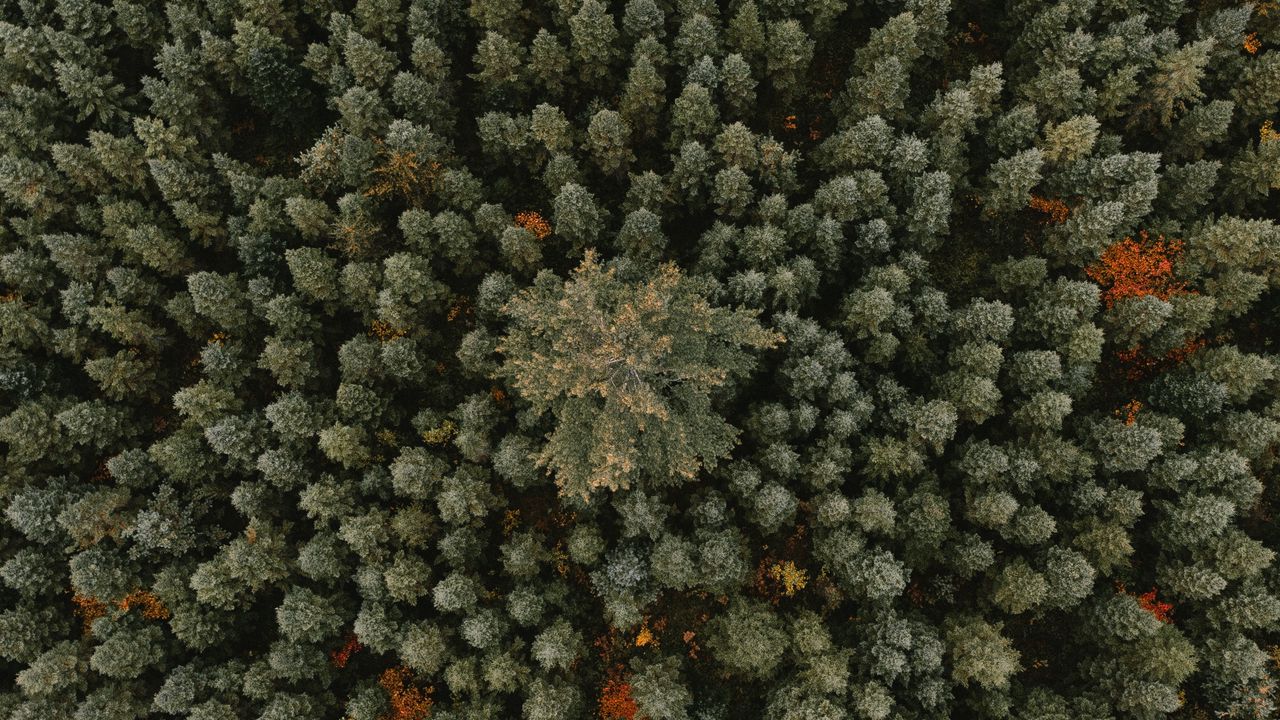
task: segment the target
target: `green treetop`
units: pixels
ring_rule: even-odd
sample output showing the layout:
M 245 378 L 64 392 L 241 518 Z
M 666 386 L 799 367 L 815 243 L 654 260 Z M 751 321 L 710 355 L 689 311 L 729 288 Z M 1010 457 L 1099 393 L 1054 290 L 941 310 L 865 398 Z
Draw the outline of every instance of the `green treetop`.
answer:
M 746 349 L 772 348 L 784 338 L 760 325 L 748 310 L 713 307 L 699 291 L 699 284 L 669 263 L 649 279 L 637 283 L 620 278 L 616 267 L 605 268 L 590 251 L 568 281 L 560 283 L 548 272 L 505 306 L 512 323 L 498 350 L 507 358 L 500 372 L 539 410 L 551 410 L 556 423 L 537 461 L 555 474 L 562 491 L 586 495 L 596 488 L 621 489 L 639 481 L 663 484 L 691 478 L 729 453 L 736 443 L 737 431 L 712 410 L 710 392 L 751 368 L 753 359 Z

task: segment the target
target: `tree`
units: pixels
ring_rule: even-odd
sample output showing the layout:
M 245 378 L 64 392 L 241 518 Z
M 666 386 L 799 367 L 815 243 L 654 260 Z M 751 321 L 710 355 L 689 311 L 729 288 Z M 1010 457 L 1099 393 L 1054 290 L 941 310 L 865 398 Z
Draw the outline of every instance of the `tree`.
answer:
M 629 0 L 626 4 L 622 23 L 625 31 L 635 38 L 651 34 L 661 37 L 663 33 L 664 15 L 662 10 L 654 0 Z
M 764 603 L 740 597 L 734 599 L 727 610 L 712 621 L 711 632 L 708 642 L 720 662 L 733 672 L 745 677 L 758 679 L 768 676 L 780 662 L 787 647 L 787 634 L 775 615 Z
M 547 91 L 557 94 L 563 85 L 565 72 L 568 70 L 569 62 L 568 52 L 555 34 L 544 28 L 540 28 L 532 41 L 530 53 L 530 66 L 533 73 Z
M 584 0 L 577 13 L 573 15 L 569 22 L 573 49 L 578 61 L 579 74 L 583 81 L 589 83 L 605 78 L 610 70 L 611 62 L 615 54 L 618 32 L 612 15 L 607 12 L 605 5 L 597 0 Z
M 722 88 L 730 119 L 743 120 L 749 119 L 750 113 L 756 106 L 756 92 L 757 82 L 753 75 L 751 66 L 740 53 L 731 53 L 723 61 L 721 70 L 722 78 Z
M 804 30 L 802 25 L 795 19 L 770 21 L 766 26 L 767 38 L 765 49 L 767 73 L 775 91 L 786 100 L 799 95 L 801 82 L 801 74 L 811 62 L 814 51 L 814 42 Z
M 587 132 L 587 143 L 594 156 L 601 171 L 607 174 L 619 174 L 624 171 L 628 163 L 634 160 L 634 155 L 628 146 L 629 142 L 630 130 L 623 118 L 618 112 L 611 110 L 602 110 L 592 116 Z
M 336 634 L 342 622 L 342 618 L 326 598 L 306 589 L 297 589 L 286 594 L 276 613 L 281 632 L 286 637 L 294 640 L 317 642 L 328 639 Z
M 536 637 L 532 649 L 533 658 L 545 669 L 567 669 L 580 653 L 579 640 L 572 626 L 562 619 L 550 625 Z
M 563 184 L 555 199 L 555 211 L 554 220 L 556 233 L 574 243 L 575 247 L 589 247 L 597 238 L 603 228 L 605 218 L 594 197 L 585 187 L 573 182 Z
M 636 708 L 646 716 L 655 720 L 682 720 L 688 717 L 686 709 L 692 700 L 691 694 L 680 678 L 678 658 L 668 657 L 661 662 L 648 665 L 632 677 L 632 693 L 635 699 Z
M 622 120 L 643 136 L 648 136 L 656 131 L 660 114 L 666 103 L 665 89 L 667 84 L 649 57 L 641 55 L 636 57 L 630 69 L 619 107 Z
M 538 410 L 551 410 L 557 423 L 537 461 L 554 472 L 562 492 L 586 496 L 593 488 L 621 489 L 638 482 L 660 485 L 695 477 L 701 469 L 712 467 L 733 448 L 737 432 L 713 412 L 708 391 L 746 373 L 753 361 L 743 348 L 758 349 L 776 346 L 782 337 L 761 327 L 747 311 L 713 307 L 699 294 L 697 283 L 669 264 L 655 277 L 642 282 L 626 281 L 590 254 L 563 284 L 545 274 L 506 307 L 512 325 L 497 349 L 505 356 L 502 372 Z
M 1008 686 L 1010 676 L 1019 670 L 1020 653 L 1012 647 L 1011 642 L 1001 634 L 1001 627 L 978 619 L 952 623 L 947 629 L 946 638 L 952 660 L 952 676 L 957 683 L 967 687 L 971 682 L 987 689 L 1001 689 Z
M 671 142 L 673 146 L 679 148 L 689 142 L 707 140 L 714 131 L 718 120 L 718 113 L 709 89 L 696 81 L 690 81 L 685 84 L 681 92 L 672 105 L 670 122 L 672 127 Z
M 1280 449 L 1280 204 L 1280 59 L 1276 1 L 630 0 L 111 0 L 0 0 L 0 673 L 0 718 L 74 720 L 292 718 L 802 720 L 1267 718 L 1277 713 L 1275 651 Z
M 490 30 L 477 45 L 475 59 L 479 71 L 472 76 L 490 93 L 499 94 L 517 85 L 521 79 L 521 68 L 525 63 L 524 48 L 501 33 Z
M 994 214 L 1022 208 L 1027 204 L 1031 190 L 1041 179 L 1040 171 L 1044 157 L 1041 149 L 1031 148 L 1006 158 L 1002 158 L 993 164 L 988 174 L 991 189 L 982 201 L 986 212 Z

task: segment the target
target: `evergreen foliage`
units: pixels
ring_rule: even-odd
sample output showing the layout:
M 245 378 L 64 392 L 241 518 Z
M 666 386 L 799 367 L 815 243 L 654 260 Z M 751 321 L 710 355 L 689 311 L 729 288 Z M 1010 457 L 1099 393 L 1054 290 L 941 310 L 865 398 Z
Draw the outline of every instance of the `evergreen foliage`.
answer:
M 811 720 L 1268 718 L 1280 711 L 1280 181 L 1280 6 L 1273 0 L 810 0 L 0 0 L 0 720 L 483 719 Z

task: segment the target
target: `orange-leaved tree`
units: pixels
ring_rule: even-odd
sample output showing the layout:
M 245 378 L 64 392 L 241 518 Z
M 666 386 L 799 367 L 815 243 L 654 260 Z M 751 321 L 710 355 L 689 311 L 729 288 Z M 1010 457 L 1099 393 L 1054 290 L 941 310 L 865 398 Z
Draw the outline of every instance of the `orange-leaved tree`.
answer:
M 633 720 L 639 710 L 631 694 L 632 689 L 629 682 L 618 674 L 611 673 L 612 677 L 608 680 L 602 689 L 599 701 L 599 715 L 602 720 Z
M 391 709 L 387 715 L 383 716 L 383 720 L 423 720 L 429 716 L 433 703 L 432 695 L 433 687 L 422 688 L 414 684 L 412 671 L 404 667 L 396 667 L 385 670 L 379 678 L 379 684 L 389 694 Z
M 1166 602 L 1160 601 L 1156 598 L 1157 590 L 1153 588 L 1147 592 L 1137 596 L 1139 604 L 1143 609 L 1150 613 L 1163 623 L 1172 623 L 1172 616 L 1173 604 Z
M 136 589 L 116 602 L 116 606 L 121 610 L 126 612 L 134 608 L 139 608 L 143 617 L 147 619 L 165 620 L 171 616 L 168 609 L 159 598 L 149 591 L 140 589 Z
M 1189 292 L 1182 281 L 1174 275 L 1174 264 L 1181 255 L 1183 247 L 1181 241 L 1167 240 L 1162 236 L 1152 239 L 1146 231 L 1141 231 L 1138 239 L 1126 237 L 1105 249 L 1098 261 L 1085 269 L 1085 274 L 1102 288 L 1104 305 L 1109 308 L 1122 299 L 1131 297 L 1154 296 L 1162 300 Z
M 344 643 L 341 647 L 330 652 L 330 661 L 333 666 L 340 669 L 345 667 L 348 663 L 352 655 L 360 651 L 364 647 L 355 633 L 349 633 L 346 637 Z
M 1065 222 L 1070 214 L 1070 207 L 1060 199 L 1040 197 L 1032 194 L 1028 202 L 1029 207 L 1046 215 L 1045 222 L 1052 224 L 1061 224 Z
M 110 604 L 122 612 L 138 609 L 143 618 L 151 620 L 167 620 L 170 616 L 170 611 L 157 596 L 147 590 L 135 589 L 119 599 L 109 603 L 90 596 L 75 594 L 72 598 L 75 614 L 81 618 L 83 626 L 83 632 L 87 634 L 91 632 L 94 621 L 107 615 Z
M 1140 607 L 1151 614 L 1162 623 L 1172 624 L 1172 612 L 1174 607 L 1172 603 L 1157 600 L 1157 589 L 1153 588 L 1145 593 L 1140 594 L 1129 592 L 1123 583 L 1116 582 L 1116 591 L 1135 597 Z
M 522 211 L 517 213 L 514 218 L 515 224 L 524 228 L 534 234 L 536 238 L 540 240 L 544 239 L 551 234 L 552 230 L 550 223 L 539 213 L 535 211 Z

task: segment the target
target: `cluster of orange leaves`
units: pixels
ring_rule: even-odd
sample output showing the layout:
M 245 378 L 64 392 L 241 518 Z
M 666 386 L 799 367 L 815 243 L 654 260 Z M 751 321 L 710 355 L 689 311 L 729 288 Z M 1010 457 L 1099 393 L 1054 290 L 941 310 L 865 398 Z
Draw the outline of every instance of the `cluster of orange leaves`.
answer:
M 1242 44 L 1245 51 L 1250 54 L 1256 54 L 1262 45 L 1262 42 L 1258 39 L 1257 32 L 1250 32 L 1244 39 Z
M 471 317 L 474 313 L 474 310 L 466 296 L 459 296 L 451 305 L 446 315 L 446 321 L 452 322 L 463 316 Z
M 767 545 L 763 548 L 766 552 L 757 564 L 754 580 L 754 587 L 759 594 L 777 606 L 781 599 L 793 597 L 808 586 L 810 579 L 809 572 L 798 563 L 797 559 L 803 561 L 805 544 L 806 526 L 800 523 L 796 528 L 792 535 L 787 538 L 777 552 L 769 551 Z
M 1140 607 L 1155 616 L 1161 623 L 1172 624 L 1172 612 L 1174 608 L 1172 603 L 1164 602 L 1157 599 L 1157 589 L 1153 588 L 1145 593 L 1137 594 L 1128 592 L 1123 583 L 1117 582 L 1116 587 L 1118 592 L 1128 594 L 1136 598 Z
M 153 620 L 167 620 L 170 616 L 170 612 L 160 599 L 147 590 L 136 589 L 123 597 L 111 603 L 122 612 L 127 612 L 133 609 L 140 609 L 143 618 Z M 72 598 L 75 614 L 82 619 L 84 633 L 90 633 L 93 622 L 107 614 L 109 603 L 90 596 L 75 594 Z
M 516 214 L 514 219 L 516 224 L 534 234 L 536 238 L 540 240 L 544 239 L 551 234 L 552 230 L 551 225 L 545 220 L 541 214 L 535 211 L 521 211 Z
M 574 568 L 570 563 L 570 559 L 565 542 L 562 538 L 556 542 L 552 549 L 552 559 L 555 570 L 560 577 L 567 577 Z
M 763 558 L 757 568 L 756 579 L 756 588 L 760 593 L 769 597 L 775 605 L 782 597 L 793 597 L 808 585 L 808 572 L 791 560 L 777 560 L 771 561 L 767 558 Z
M 1280 133 L 1274 129 L 1274 122 L 1270 119 L 1263 122 L 1260 128 L 1259 135 L 1260 144 L 1280 140 Z
M 413 684 L 413 672 L 407 668 L 401 666 L 384 670 L 379 679 L 379 684 L 389 695 L 391 707 L 390 712 L 383 716 L 384 720 L 423 720 L 429 716 L 433 705 L 433 687 L 421 688 Z
M 682 633 L 682 640 L 688 647 L 687 655 L 694 660 L 698 659 L 698 653 L 701 649 L 699 645 L 696 641 L 696 633 L 692 630 L 687 630 Z
M 602 720 L 633 720 L 638 712 L 638 708 L 631 694 L 632 686 L 621 676 L 620 665 L 611 675 L 602 689 L 599 700 L 599 715 Z
M 1128 350 L 1118 350 L 1115 354 L 1118 361 L 1124 366 L 1127 379 L 1135 382 L 1169 367 L 1184 362 L 1187 358 L 1207 345 L 1207 341 L 1202 338 L 1193 338 L 1187 340 L 1184 344 L 1166 353 L 1161 357 L 1152 356 L 1140 345 Z
M 606 679 L 598 699 L 598 715 L 603 720 L 632 720 L 639 710 L 631 694 L 632 689 L 624 665 L 619 658 L 627 652 L 628 641 L 617 628 L 610 627 L 607 632 L 595 638 L 593 644 L 596 648 L 602 665 L 608 668 Z M 635 644 L 641 646 L 649 643 L 652 639 L 651 632 L 645 642 L 640 642 L 648 630 L 648 625 L 646 621 L 636 639 Z
M 518 509 L 509 509 L 505 511 L 502 523 L 502 530 L 504 537 L 509 536 L 519 527 L 521 511 Z
M 1116 410 L 1115 414 L 1123 419 L 1126 425 L 1133 425 L 1139 412 L 1144 405 L 1139 400 L 1133 399 Z
M 821 116 L 815 116 L 809 125 L 807 136 L 810 141 L 816 141 L 821 140 L 824 134 L 821 128 Z M 797 131 L 799 126 L 797 116 L 793 114 L 784 117 L 782 121 L 782 129 L 789 132 Z M 828 98 L 831 94 L 828 92 Z
M 1061 224 L 1066 221 L 1070 213 L 1070 209 L 1063 201 L 1056 199 L 1043 198 L 1035 195 L 1031 195 L 1028 204 L 1029 207 L 1047 215 L 1046 221 L 1055 224 Z
M 74 613 L 82 619 L 84 633 L 90 633 L 92 624 L 95 620 L 106 615 L 107 609 L 107 604 L 93 597 L 76 594 L 72 597 L 72 602 L 75 607 Z
M 818 141 L 822 139 L 823 135 L 821 128 L 821 116 L 816 116 L 810 125 L 808 137 L 810 141 Z
M 362 650 L 364 646 L 359 641 L 356 633 L 349 633 L 341 647 L 330 652 L 330 661 L 333 666 L 340 669 L 345 667 L 348 663 L 352 655 Z
M 1171 603 L 1159 601 L 1156 597 L 1156 589 L 1153 589 L 1138 596 L 1139 605 L 1145 610 L 1153 615 L 1160 621 L 1164 623 L 1172 623 L 1171 617 L 1173 606 Z
M 389 323 L 376 319 L 370 325 L 369 335 L 378 339 L 383 342 L 406 336 L 406 330 L 395 327 Z
M 607 666 L 613 664 L 615 657 L 623 652 L 625 640 L 621 639 L 619 631 L 615 627 L 610 627 L 607 632 L 596 637 L 593 641 L 593 645 L 596 649 L 602 664 Z
M 645 647 L 656 643 L 656 637 L 650 628 L 646 625 L 641 628 L 635 639 L 635 645 L 638 647 Z
M 1166 241 L 1163 236 L 1152 239 L 1146 231 L 1141 231 L 1137 240 L 1128 236 L 1108 247 L 1097 262 L 1085 269 L 1086 275 L 1102 287 L 1104 304 L 1110 309 L 1118 300 L 1131 297 L 1154 296 L 1162 300 L 1189 292 L 1183 283 L 1173 275 L 1174 262 L 1181 256 L 1183 248 L 1181 241 L 1174 240 Z
M 606 681 L 601 690 L 598 702 L 598 715 L 603 720 L 632 720 L 637 716 L 638 710 L 637 704 L 632 696 L 632 688 L 623 664 L 616 663 L 610 666 Z
M 635 647 L 644 647 L 652 645 L 656 647 L 658 643 L 657 633 L 661 633 L 666 628 L 667 622 L 666 618 L 660 617 L 653 621 L 645 620 L 642 624 L 641 628 L 637 633 L 634 643 Z
M 493 386 L 490 390 L 490 396 L 497 405 L 506 409 L 510 409 L 511 403 L 507 394 L 501 387 Z
M 334 225 L 335 241 L 330 247 L 338 250 L 349 256 L 359 255 L 370 248 L 376 229 L 368 220 L 356 219 L 348 222 L 341 222 Z
M 127 612 L 132 609 L 139 608 L 143 617 L 147 619 L 164 620 L 170 618 L 170 612 L 160 599 L 147 590 L 136 589 L 114 603 L 121 610 Z
M 430 190 L 442 166 L 437 162 L 420 163 L 415 151 L 384 151 L 386 161 L 372 171 L 378 177 L 377 181 L 365 191 L 365 196 L 376 197 L 395 193 L 407 198 L 415 197 L 420 189 Z

